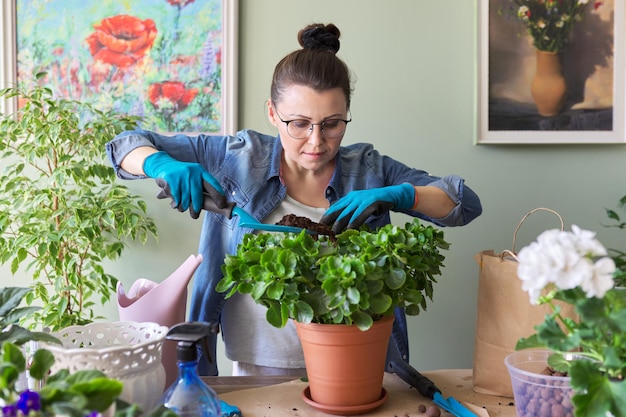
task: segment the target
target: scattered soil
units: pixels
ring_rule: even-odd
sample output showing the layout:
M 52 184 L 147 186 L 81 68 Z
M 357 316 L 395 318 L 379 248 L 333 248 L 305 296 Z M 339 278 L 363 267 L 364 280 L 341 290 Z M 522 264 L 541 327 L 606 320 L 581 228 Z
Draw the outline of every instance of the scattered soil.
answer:
M 293 214 L 288 214 L 283 217 L 280 221 L 275 224 L 280 225 L 291 226 L 295 227 L 304 228 L 315 232 L 319 235 L 328 235 L 331 241 L 336 241 L 335 233 L 333 231 L 328 225 L 326 225 L 314 222 L 306 217 L 297 216 Z

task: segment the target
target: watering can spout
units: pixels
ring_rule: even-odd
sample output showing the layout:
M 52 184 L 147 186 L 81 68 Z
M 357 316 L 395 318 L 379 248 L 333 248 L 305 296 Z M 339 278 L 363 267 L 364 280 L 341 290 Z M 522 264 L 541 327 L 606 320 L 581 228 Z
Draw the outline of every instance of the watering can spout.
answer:
M 170 327 L 185 320 L 184 313 L 182 317 L 171 317 L 174 311 L 179 311 L 181 306 L 186 309 L 187 286 L 197 268 L 202 261 L 202 255 L 192 255 L 183 263 L 168 277 L 159 283 L 145 278 L 137 279 L 127 292 L 120 281 L 117 285 L 117 296 L 120 320 L 127 320 L 139 322 L 150 321 Z M 169 321 L 168 323 L 160 323 L 160 321 Z M 155 306 L 160 306 L 157 312 Z
M 203 259 L 201 254 L 189 256 L 172 274 L 159 283 L 143 278 L 136 280 L 127 292 L 118 281 L 117 290 L 118 314 L 121 321 L 146 322 L 152 322 L 164 326 L 171 327 L 186 320 L 187 292 L 187 285 Z M 162 356 L 166 374 L 166 387 L 173 383 L 177 375 L 175 344 L 164 343 Z
M 117 288 L 117 293 L 118 305 L 123 308 L 126 308 L 138 301 L 147 293 L 159 285 L 158 283 L 144 278 L 140 278 L 134 282 L 127 294 L 125 291 L 122 283 L 118 281 Z M 185 283 L 185 286 L 188 282 L 188 279 Z

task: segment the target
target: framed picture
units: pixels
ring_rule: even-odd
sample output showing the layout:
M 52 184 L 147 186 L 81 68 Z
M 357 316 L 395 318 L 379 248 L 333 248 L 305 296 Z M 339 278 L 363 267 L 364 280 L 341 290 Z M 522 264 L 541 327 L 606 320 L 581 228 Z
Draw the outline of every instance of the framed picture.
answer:
M 3 25 L 0 46 L 4 59 L 0 75 L 0 82 L 6 86 L 18 83 L 27 86 L 34 81 L 35 73 L 46 72 L 44 82 L 57 96 L 94 103 L 98 109 L 140 116 L 142 121 L 140 127 L 161 132 L 175 132 L 221 134 L 233 134 L 236 129 L 237 101 L 237 40 L 238 0 L 134 0 L 130 2 L 115 0 L 86 1 L 80 0 L 4 0 L 0 11 Z M 20 104 L 6 101 L 4 111 L 12 111 Z
M 624 2 L 613 0 L 593 1 L 568 0 L 558 1 L 520 0 L 478 0 L 479 19 L 478 102 L 477 144 L 613 144 L 626 142 L 625 131 L 625 55 Z

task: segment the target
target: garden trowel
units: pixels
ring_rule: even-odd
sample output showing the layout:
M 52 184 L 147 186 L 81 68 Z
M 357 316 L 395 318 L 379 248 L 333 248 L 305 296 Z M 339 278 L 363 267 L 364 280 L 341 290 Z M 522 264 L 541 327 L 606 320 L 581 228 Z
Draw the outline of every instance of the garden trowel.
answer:
M 218 207 L 213 199 L 208 192 L 204 192 L 203 209 L 209 211 L 222 215 L 229 219 L 235 216 L 239 216 L 239 227 L 245 227 L 253 229 L 272 232 L 295 233 L 299 233 L 304 229 L 299 227 L 271 224 L 264 224 L 256 219 L 242 208 L 237 206 L 234 202 L 227 202 L 225 207 Z M 157 196 L 158 199 L 169 198 L 173 199 L 167 182 L 160 178 L 154 179 L 161 190 Z M 319 234 L 318 232 L 306 229 L 308 234 Z M 171 204 L 175 208 L 175 202 Z M 205 182 L 205 189 L 208 187 Z
M 411 386 L 417 389 L 422 396 L 432 399 L 434 403 L 446 411 L 458 417 L 478 417 L 457 400 L 452 397 L 444 398 L 440 390 L 433 381 L 424 376 L 403 359 L 398 347 L 393 338 L 390 338 L 387 351 L 386 366 L 386 371 L 397 375 Z

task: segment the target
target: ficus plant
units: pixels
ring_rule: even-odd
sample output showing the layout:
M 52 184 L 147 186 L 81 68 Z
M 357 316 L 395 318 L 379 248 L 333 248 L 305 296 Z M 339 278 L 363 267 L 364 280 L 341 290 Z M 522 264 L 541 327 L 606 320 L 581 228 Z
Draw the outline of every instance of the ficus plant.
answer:
M 226 293 L 227 298 L 236 293 L 250 294 L 256 302 L 267 307 L 266 320 L 275 327 L 283 327 L 290 318 L 304 323 L 341 324 L 355 324 L 362 330 L 368 330 L 376 319 L 393 314 L 395 307 L 404 307 L 408 315 L 416 315 L 427 307 L 427 299 L 432 300 L 435 277 L 441 274 L 444 258 L 440 251 L 450 247 L 443 237 L 443 232 L 431 226 L 423 226 L 417 218 L 403 227 L 389 224 L 373 231 L 363 227 L 359 230 L 347 230 L 335 236 L 336 240 L 324 235 L 312 236 L 304 231 L 298 234 L 263 233 L 246 235 L 235 254 L 227 255 L 222 270 L 224 275 L 216 290 Z
M 55 97 L 51 90 L 39 83 L 28 90 L 18 85 L 0 91 L 0 99 L 15 100 L 21 105 L 15 114 L 4 114 L 0 121 L 0 264 L 9 264 L 13 274 L 22 267 L 32 276 L 32 291 L 25 297 L 26 303 L 42 306 L 32 316 L 32 323 L 57 331 L 67 326 L 86 324 L 95 319 L 94 306 L 108 301 L 115 290 L 117 279 L 104 271 L 103 262 L 120 256 L 128 240 L 135 239 L 145 243 L 150 236 L 156 237 L 156 224 L 146 215 L 146 203 L 116 181 L 115 172 L 105 160 L 105 143 L 123 130 L 134 128 L 139 120 L 135 117 L 100 111 L 91 104 Z M 36 76 L 37 82 L 45 81 L 45 72 Z

